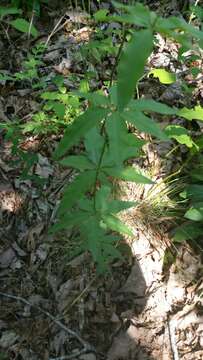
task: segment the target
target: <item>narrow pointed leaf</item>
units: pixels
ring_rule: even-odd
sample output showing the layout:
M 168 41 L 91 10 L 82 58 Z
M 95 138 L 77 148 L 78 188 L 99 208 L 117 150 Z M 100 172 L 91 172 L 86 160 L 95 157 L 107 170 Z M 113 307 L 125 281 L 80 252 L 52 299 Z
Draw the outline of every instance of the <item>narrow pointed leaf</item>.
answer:
M 94 164 L 89 161 L 87 157 L 82 155 L 77 155 L 79 156 L 69 156 L 58 162 L 63 166 L 72 167 L 77 169 L 80 170 L 85 170 L 92 169 L 94 168 Z
M 102 218 L 107 227 L 114 231 L 118 232 L 119 233 L 126 234 L 130 236 L 133 236 L 133 234 L 131 230 L 123 223 L 116 217 L 112 215 L 105 215 L 107 216 L 103 216 Z
M 156 101 L 151 99 L 140 99 L 138 100 L 132 100 L 129 105 L 129 110 L 136 111 L 154 112 L 165 115 L 173 115 L 177 114 L 178 110 L 178 109 L 170 107 L 165 104 Z
M 87 110 L 84 114 L 80 115 L 67 129 L 64 134 L 64 135 L 55 152 L 54 155 L 55 158 L 58 158 L 62 156 L 74 145 L 92 128 L 98 124 L 106 117 L 108 113 L 108 109 L 96 108 L 92 108 Z
M 87 191 L 91 189 L 92 185 L 94 184 L 96 173 L 95 171 L 85 171 L 77 176 L 76 178 L 71 184 L 67 185 L 67 188 L 66 188 L 62 199 L 58 210 L 58 214 L 60 215 L 62 214 L 72 207 L 77 201 L 81 199 L 81 198 Z
M 146 116 L 141 112 L 138 112 L 126 111 L 123 115 L 127 121 L 131 122 L 135 127 L 139 130 L 157 137 L 162 140 L 168 140 L 168 138 L 166 134 L 161 130 L 159 126 L 155 121 L 150 118 Z
M 118 200 L 114 200 L 110 202 L 108 206 L 108 212 L 112 214 L 115 214 L 127 209 L 131 207 L 135 207 L 137 204 L 137 202 L 123 201 Z
M 109 151 L 111 156 L 114 160 L 116 166 L 121 166 L 123 162 L 123 153 L 125 146 L 127 143 L 127 139 L 128 133 L 126 125 L 122 118 L 118 112 L 114 112 L 110 117 L 108 117 L 106 124 L 106 128 L 109 140 Z M 125 140 L 126 137 L 126 144 L 124 144 Z
M 86 133 L 84 141 L 85 147 L 88 157 L 94 164 L 98 164 L 101 154 L 102 149 L 104 144 L 104 139 L 101 135 L 99 126 L 95 127 L 94 127 L 91 129 Z
M 83 222 L 88 222 L 89 218 L 90 218 L 90 214 L 86 212 L 82 211 L 76 211 L 76 212 L 68 214 L 61 218 L 59 222 L 53 225 L 50 230 L 50 233 L 54 233 L 59 231 L 77 226 L 79 227 Z
M 152 51 L 153 47 L 153 35 L 151 30 L 147 29 L 135 33 L 124 51 L 121 57 L 118 67 L 118 78 L 117 99 L 118 107 L 121 112 L 125 107 L 126 107 L 133 95 L 137 83 L 142 76 L 144 72 L 144 68 L 147 60 Z
M 127 168 L 106 168 L 104 169 L 106 173 L 113 177 L 118 178 L 122 180 L 131 181 L 136 183 L 147 184 L 153 184 L 154 182 L 150 179 L 144 176 L 137 172 L 134 168 L 130 167 L 125 167 Z

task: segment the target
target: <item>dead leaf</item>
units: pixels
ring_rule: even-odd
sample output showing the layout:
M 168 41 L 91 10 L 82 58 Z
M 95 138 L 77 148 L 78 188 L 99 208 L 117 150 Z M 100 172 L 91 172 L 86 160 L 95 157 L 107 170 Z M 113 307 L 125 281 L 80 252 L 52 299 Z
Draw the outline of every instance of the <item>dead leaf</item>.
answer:
M 0 255 L 0 268 L 8 268 L 16 258 L 16 255 L 13 249 L 11 248 L 9 248 L 6 250 L 1 254 Z
M 13 331 L 7 330 L 5 331 L 4 331 L 0 339 L 0 347 L 4 348 L 2 349 L 7 349 L 13 345 L 18 339 L 20 337 Z

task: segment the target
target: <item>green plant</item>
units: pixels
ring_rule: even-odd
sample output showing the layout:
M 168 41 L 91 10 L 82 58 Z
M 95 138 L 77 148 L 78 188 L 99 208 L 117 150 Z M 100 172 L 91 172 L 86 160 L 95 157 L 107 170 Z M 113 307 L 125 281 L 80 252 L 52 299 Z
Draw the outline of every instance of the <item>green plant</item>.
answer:
M 40 8 L 43 3 L 47 4 L 49 0 L 11 0 L 11 6 L 23 9 L 26 11 L 34 11 L 38 16 L 40 13 Z
M 0 6 L 0 22 L 3 24 L 9 25 L 16 29 L 17 30 L 23 33 L 27 33 L 29 37 L 31 35 L 34 37 L 38 36 L 38 32 L 36 28 L 32 23 L 32 21 L 28 22 L 27 20 L 21 17 L 19 17 L 22 13 L 22 9 L 17 6 L 17 1 L 13 1 L 12 6 L 6 7 Z M 15 16 L 13 17 L 18 17 L 13 20 L 10 20 L 10 16 Z M 33 0 L 35 1 L 30 1 L 33 3 L 33 7 L 35 2 L 37 5 L 37 1 Z
M 67 185 L 58 210 L 58 223 L 53 226 L 52 231 L 57 231 L 75 227 L 80 230 L 83 247 L 91 252 L 94 260 L 97 264 L 99 271 L 104 271 L 112 259 L 121 256 L 115 245 L 119 238 L 114 233 L 126 234 L 131 236 L 132 232 L 126 225 L 122 223 L 117 215 L 121 211 L 137 204 L 123 201 L 113 198 L 113 185 L 114 179 L 146 184 L 153 183 L 150 179 L 144 176 L 134 168 L 128 165 L 128 159 L 139 156 L 143 141 L 128 131 L 130 123 L 138 130 L 151 135 L 163 141 L 173 138 L 191 148 L 195 146 L 184 128 L 169 127 L 165 132 L 153 119 L 148 116 L 152 112 L 168 115 L 177 115 L 187 118 L 191 116 L 198 116 L 199 109 L 177 109 L 169 107 L 164 104 L 152 100 L 142 99 L 134 99 L 136 86 L 143 75 L 147 60 L 153 49 L 153 35 L 157 32 L 173 38 L 181 44 L 184 50 L 192 47 L 193 38 L 200 44 L 203 39 L 203 33 L 181 19 L 174 17 L 163 19 L 138 2 L 135 6 L 129 6 L 113 3 L 123 14 L 109 17 L 106 12 L 100 12 L 98 19 L 106 21 L 116 21 L 126 25 L 136 25 L 139 30 L 129 32 L 130 42 L 125 42 L 126 31 L 116 60 L 117 68 L 117 82 L 112 86 L 114 72 L 113 68 L 109 89 L 109 96 L 89 92 L 80 95 L 89 101 L 90 107 L 70 125 L 65 132 L 64 136 L 54 154 L 55 159 L 59 159 L 60 165 L 76 168 L 77 174 L 73 182 Z M 79 155 L 68 155 L 69 150 L 82 139 L 84 143 L 84 152 Z
M 41 76 L 38 71 L 39 67 L 43 65 L 42 57 L 45 50 L 45 46 L 43 43 L 39 43 L 37 46 L 33 47 L 30 53 L 29 52 L 27 58 L 22 64 L 22 69 L 12 75 L 6 75 L 2 72 L 0 72 L 0 80 L 3 81 L 10 81 L 15 82 L 19 81 L 23 83 L 25 85 L 26 81 L 33 89 L 38 88 L 45 88 L 47 84 L 46 79 L 47 81 L 47 76 Z

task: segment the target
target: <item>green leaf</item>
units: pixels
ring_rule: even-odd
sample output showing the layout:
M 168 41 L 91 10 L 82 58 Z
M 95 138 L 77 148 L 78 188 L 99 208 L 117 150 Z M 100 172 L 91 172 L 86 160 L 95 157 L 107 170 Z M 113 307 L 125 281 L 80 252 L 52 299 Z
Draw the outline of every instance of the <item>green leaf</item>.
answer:
M 171 138 L 175 139 L 178 143 L 185 145 L 189 148 L 192 148 L 195 144 L 192 139 L 188 134 L 187 130 L 183 127 L 178 125 L 170 125 L 166 127 L 165 131 L 168 137 Z
M 97 22 L 106 20 L 108 11 L 107 9 L 101 9 L 94 14 L 94 18 Z
M 88 155 L 88 157 L 94 164 L 98 164 L 101 154 L 102 149 L 104 144 L 104 139 L 100 134 L 100 130 L 99 126 L 93 128 L 86 133 L 84 142 L 86 151 Z
M 126 137 L 126 145 L 127 143 L 127 137 L 128 133 L 126 125 L 119 113 L 113 112 L 111 116 L 107 118 L 106 124 L 106 128 L 108 136 L 109 142 L 109 151 L 111 158 L 115 160 L 114 161 L 116 166 L 121 166 L 123 162 L 123 147 Z
M 84 98 L 88 100 L 89 100 L 90 104 L 94 106 L 109 106 L 110 104 L 109 98 L 108 97 L 98 93 L 99 92 L 89 93 L 91 92 L 74 91 L 73 94 L 77 95 L 79 97 Z
M 18 19 L 11 21 L 10 24 L 16 29 L 24 33 L 29 33 L 29 30 L 32 36 L 33 34 L 33 37 L 37 37 L 38 36 L 38 32 L 36 28 L 32 24 L 30 27 L 30 23 L 24 19 L 22 18 L 18 18 Z
M 179 110 L 178 115 L 185 118 L 190 121 L 194 119 L 197 120 L 203 121 L 203 109 L 199 104 L 197 107 L 196 105 L 194 109 L 190 109 L 185 107 Z
M 95 168 L 94 167 L 94 165 L 90 162 L 86 156 L 80 155 L 75 156 L 73 155 L 74 156 L 69 156 L 58 162 L 63 166 L 72 167 L 77 169 L 81 171 L 83 170 L 87 170 Z
M 191 223 L 186 223 L 177 228 L 176 227 L 175 234 L 173 237 L 173 241 L 179 243 L 180 243 L 187 240 L 192 240 L 197 238 L 202 235 L 203 230 L 203 226 L 197 226 L 197 224 Z
M 109 175 L 126 181 L 131 181 L 136 183 L 147 184 L 153 184 L 154 182 L 150 179 L 144 176 L 137 172 L 134 168 L 130 167 L 126 167 L 124 168 L 106 168 L 102 169 Z
M 108 212 L 112 214 L 115 214 L 132 207 L 135 207 L 137 204 L 137 202 L 123 201 L 117 200 L 113 200 L 109 203 L 108 208 Z
M 60 120 L 62 117 L 62 119 L 64 118 L 66 109 L 65 105 L 59 102 L 53 102 L 52 105 L 53 109 Z
M 137 3 L 133 6 L 126 5 L 115 1 L 113 1 L 113 3 L 115 7 L 123 12 L 127 12 L 130 14 L 123 14 L 119 16 L 113 16 L 111 17 L 112 21 L 116 21 L 125 23 L 130 24 L 132 24 L 145 27 L 150 27 L 151 23 L 156 16 L 155 12 L 150 12 L 148 8 L 142 4 L 141 3 Z
M 141 99 L 137 100 L 132 100 L 129 105 L 128 109 L 132 111 L 139 111 L 150 112 L 154 112 L 165 115 L 173 115 L 177 114 L 178 109 L 170 107 L 165 104 L 156 101 L 151 99 Z
M 112 215 L 103 215 L 102 218 L 104 222 L 105 225 L 110 229 L 117 232 L 122 234 L 126 234 L 130 236 L 133 236 L 133 234 L 131 230 L 123 223 L 116 217 Z
M 107 186 L 102 186 L 96 193 L 96 210 L 99 212 L 104 213 L 108 210 L 108 206 L 109 198 L 111 194 L 111 188 Z
M 175 82 L 176 80 L 176 75 L 167 71 L 164 69 L 154 69 L 149 72 L 149 75 L 153 75 L 153 77 L 158 78 L 161 83 L 166 84 L 171 84 Z
M 123 201 L 117 200 L 111 200 L 111 188 L 108 186 L 103 186 L 97 191 L 96 196 L 96 210 L 102 214 L 115 214 L 136 205 L 136 202 Z
M 118 166 L 122 166 L 123 162 L 128 159 L 134 157 L 134 158 L 138 155 L 140 150 L 145 142 L 139 139 L 133 134 L 129 134 L 127 127 L 125 122 L 119 113 L 114 112 L 112 115 L 107 118 L 106 125 L 106 130 L 108 137 L 108 159 L 112 159 L 112 163 Z M 105 166 L 105 160 L 102 164 L 102 166 Z
M 58 146 L 58 147 L 54 153 L 54 158 L 58 158 L 62 156 L 74 145 L 92 128 L 94 127 L 102 121 L 107 115 L 109 110 L 105 109 L 97 108 L 91 108 L 77 118 L 66 130 L 62 139 Z
M 22 12 L 22 10 L 15 7 L 4 7 L 0 6 L 0 17 L 2 17 L 3 19 L 4 16 L 17 14 L 21 14 Z
M 96 175 L 96 171 L 85 171 L 77 176 L 71 184 L 67 185 L 66 189 L 65 190 L 58 210 L 58 214 L 61 215 L 69 209 L 79 200 L 80 200 L 83 195 L 89 190 L 90 190 L 94 183 Z
M 118 74 L 117 97 L 117 102 L 119 111 L 121 111 L 126 107 L 130 100 L 133 95 L 134 90 L 138 82 L 142 76 L 144 72 L 144 68 L 147 60 L 152 51 L 153 47 L 153 35 L 151 30 L 147 29 L 135 33 L 126 48 L 123 52 L 118 66 Z M 142 49 L 142 51 L 139 50 Z
M 157 137 L 162 140 L 168 140 L 168 138 L 166 134 L 161 130 L 159 126 L 155 121 L 150 118 L 146 116 L 141 112 L 131 111 L 127 111 L 122 114 L 122 115 L 126 120 L 134 125 L 139 130 Z
M 9 80 L 13 81 L 14 79 L 14 77 L 4 74 L 0 73 L 0 81 L 5 81 Z
M 54 233 L 59 231 L 77 226 L 79 227 L 83 222 L 88 222 L 89 218 L 90 218 L 90 214 L 86 212 L 82 211 L 76 211 L 73 213 L 66 214 L 60 219 L 59 219 L 57 223 L 53 225 L 50 229 L 50 233 Z
M 187 198 L 188 198 L 195 202 L 196 201 L 203 201 L 203 185 L 193 184 L 195 185 L 191 185 L 187 186 L 186 187 L 183 193 L 180 194 L 181 197 L 186 199 Z
M 198 205 L 192 207 L 185 213 L 184 217 L 190 220 L 197 221 L 202 221 L 203 219 L 203 204 L 198 204 L 200 205 L 196 204 Z

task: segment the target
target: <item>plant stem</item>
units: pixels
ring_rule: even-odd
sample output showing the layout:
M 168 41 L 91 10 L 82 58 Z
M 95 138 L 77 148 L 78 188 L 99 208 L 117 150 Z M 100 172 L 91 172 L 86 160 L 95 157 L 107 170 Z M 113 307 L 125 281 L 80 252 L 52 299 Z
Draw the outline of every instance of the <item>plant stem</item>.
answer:
M 96 197 L 97 183 L 101 166 L 107 143 L 107 138 L 105 134 L 105 138 L 103 146 L 101 152 L 98 164 L 96 171 L 95 181 L 94 185 L 93 198 L 94 196 L 93 203 L 94 211 L 96 211 Z M 120 45 L 118 51 L 115 61 L 115 63 L 112 69 L 109 86 L 109 89 L 112 85 L 113 81 L 113 79 L 120 57 L 125 41 L 126 37 L 127 31 L 124 27 L 123 36 L 123 37 Z M 105 118 L 101 128 L 101 133 L 103 133 L 105 128 L 106 119 Z
M 113 82 L 113 78 L 117 67 L 119 62 L 121 53 L 125 42 L 127 33 L 127 29 L 124 27 L 123 31 L 123 35 L 121 43 L 119 47 L 118 52 L 116 57 L 115 62 L 113 66 L 111 74 L 109 87 L 111 87 Z

